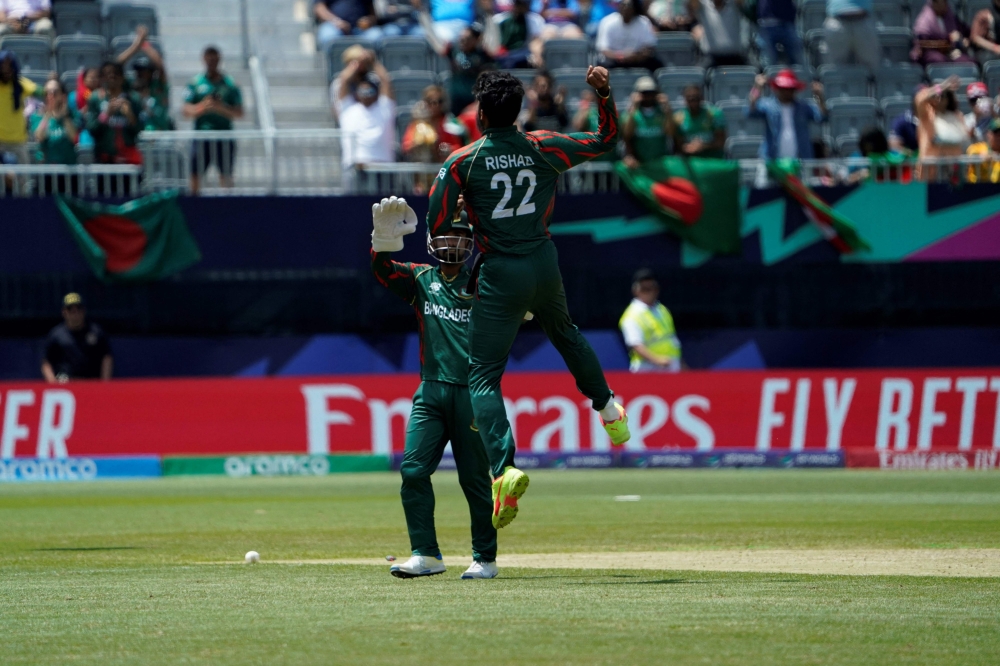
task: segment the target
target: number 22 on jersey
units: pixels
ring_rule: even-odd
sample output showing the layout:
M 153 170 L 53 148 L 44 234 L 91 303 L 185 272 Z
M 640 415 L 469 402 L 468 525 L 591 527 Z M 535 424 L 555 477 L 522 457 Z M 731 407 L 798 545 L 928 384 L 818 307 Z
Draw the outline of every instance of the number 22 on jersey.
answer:
M 511 202 L 513 191 L 513 184 L 510 175 L 504 172 L 498 172 L 493 175 L 491 182 L 491 189 L 496 190 L 502 186 L 504 190 L 502 197 L 492 213 L 492 219 L 507 218 L 535 213 L 535 204 L 531 200 L 536 188 L 537 182 L 535 173 L 529 169 L 522 169 L 517 174 L 514 182 L 519 188 L 527 181 L 528 188 L 519 206 L 515 209 L 505 207 Z

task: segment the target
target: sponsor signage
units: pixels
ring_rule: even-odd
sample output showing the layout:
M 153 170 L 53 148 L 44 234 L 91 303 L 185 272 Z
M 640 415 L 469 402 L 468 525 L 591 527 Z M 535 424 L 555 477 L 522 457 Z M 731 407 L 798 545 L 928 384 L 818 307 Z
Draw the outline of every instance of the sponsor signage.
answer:
M 515 456 L 515 465 L 521 469 L 565 469 L 636 468 L 732 468 L 755 467 L 788 468 L 838 468 L 846 466 L 843 452 L 800 453 L 796 454 L 760 453 L 752 451 L 734 451 L 721 454 L 693 453 L 670 451 L 650 451 L 642 453 L 628 452 L 608 454 L 572 455 L 547 454 Z M 446 454 L 439 465 L 438 470 L 455 470 L 454 458 Z M 392 461 L 393 469 L 398 470 L 404 454 L 394 454 Z
M 274 454 L 219 457 L 166 457 L 163 461 L 163 472 L 164 476 L 177 475 L 223 475 L 235 478 L 255 476 L 324 476 L 335 473 L 385 471 L 389 469 L 389 459 L 385 456 L 359 455 L 302 455 Z
M 825 372 L 738 371 L 635 375 L 609 372 L 609 382 L 629 412 L 632 435 L 623 452 L 646 454 L 642 466 L 827 466 L 836 461 L 826 455 L 847 451 L 887 452 L 1000 451 L 1000 367 L 956 370 Z M 413 393 L 420 381 L 415 374 L 296 378 L 157 380 L 126 380 L 111 382 L 75 382 L 56 387 L 40 383 L 0 383 L 0 459 L 27 457 L 41 459 L 124 455 L 213 456 L 368 454 L 388 456 L 402 451 Z M 585 467 L 614 465 L 613 451 L 595 410 L 577 390 L 569 372 L 551 373 L 509 373 L 504 379 L 504 396 L 520 458 L 526 468 L 552 466 Z
M 157 477 L 161 475 L 160 459 L 154 455 L 141 457 L 73 457 L 58 459 L 17 458 L 0 461 L 0 482 L 41 481 L 88 481 L 100 479 Z
M 974 451 L 927 451 L 905 452 L 883 451 L 850 451 L 847 455 L 847 467 L 875 468 L 892 471 L 920 470 L 929 471 L 952 471 L 975 470 L 979 471 L 1000 470 L 1000 450 L 978 450 Z

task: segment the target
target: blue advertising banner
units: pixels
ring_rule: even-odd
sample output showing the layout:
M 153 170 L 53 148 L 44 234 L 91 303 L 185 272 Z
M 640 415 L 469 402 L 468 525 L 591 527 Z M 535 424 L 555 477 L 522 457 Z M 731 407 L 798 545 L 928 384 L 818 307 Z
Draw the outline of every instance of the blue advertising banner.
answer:
M 794 452 L 727 451 L 723 452 L 705 452 L 659 451 L 651 450 L 639 452 L 630 451 L 599 453 L 564 454 L 560 453 L 520 454 L 515 455 L 515 466 L 523 470 L 540 469 L 656 468 L 845 468 L 845 456 L 843 452 L 812 451 Z M 454 458 L 446 454 L 439 464 L 438 470 L 456 470 Z M 404 454 L 393 454 L 392 468 L 398 471 Z
M 89 457 L 54 459 L 16 458 L 0 461 L 0 482 L 61 481 L 88 481 L 105 479 L 142 478 L 158 477 L 162 475 L 161 462 L 159 456 L 141 456 L 137 457 Z

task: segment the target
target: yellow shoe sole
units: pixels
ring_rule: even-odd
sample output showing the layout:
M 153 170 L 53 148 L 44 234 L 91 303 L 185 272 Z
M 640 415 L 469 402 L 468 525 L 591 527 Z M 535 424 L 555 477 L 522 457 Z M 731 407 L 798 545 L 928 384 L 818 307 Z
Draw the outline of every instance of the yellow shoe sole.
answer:
M 518 511 L 517 501 L 523 496 L 529 486 L 529 477 L 519 470 L 512 469 L 505 472 L 501 481 L 500 490 L 496 499 L 492 521 L 495 529 L 500 529 L 510 524 L 517 515 Z

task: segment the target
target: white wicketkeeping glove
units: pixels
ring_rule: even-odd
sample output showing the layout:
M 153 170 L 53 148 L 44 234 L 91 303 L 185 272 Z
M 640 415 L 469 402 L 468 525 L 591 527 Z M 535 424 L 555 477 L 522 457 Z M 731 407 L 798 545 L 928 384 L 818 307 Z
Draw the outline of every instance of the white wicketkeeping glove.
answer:
M 410 234 L 415 232 L 418 224 L 416 213 L 407 204 L 405 199 L 393 196 L 382 200 L 372 206 L 373 222 L 372 247 L 375 252 L 394 252 L 403 250 L 403 236 Z

